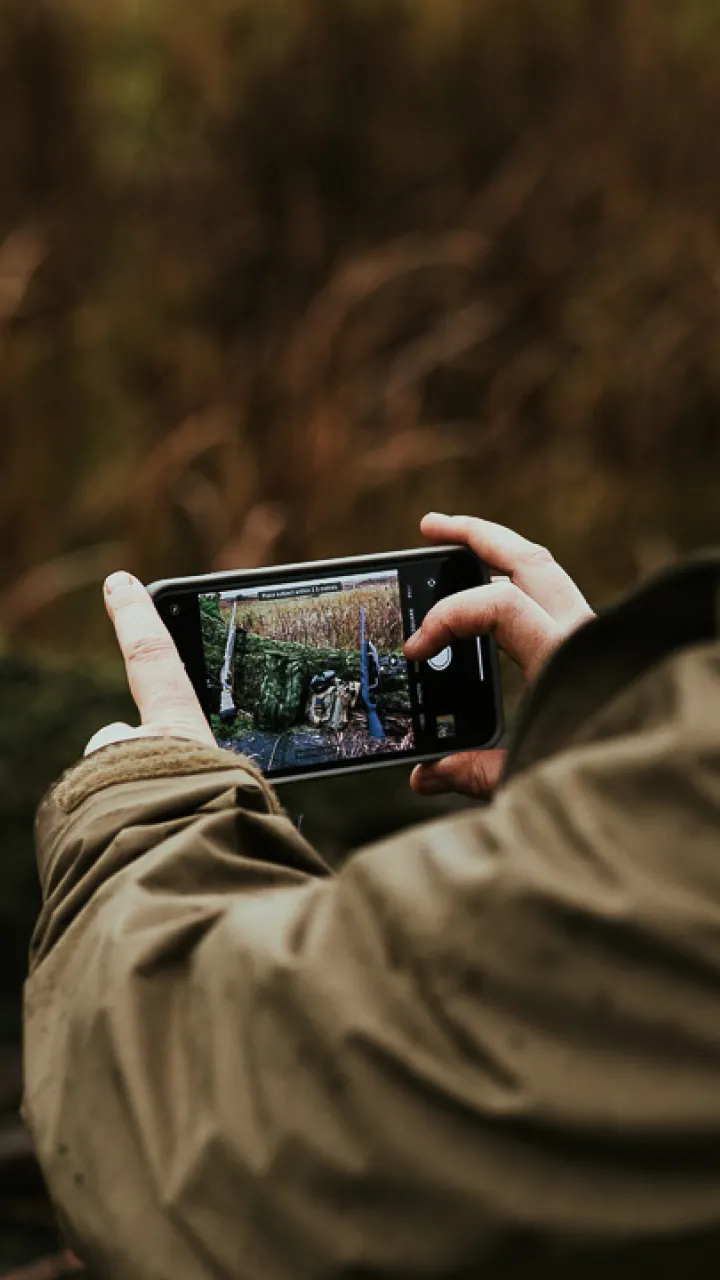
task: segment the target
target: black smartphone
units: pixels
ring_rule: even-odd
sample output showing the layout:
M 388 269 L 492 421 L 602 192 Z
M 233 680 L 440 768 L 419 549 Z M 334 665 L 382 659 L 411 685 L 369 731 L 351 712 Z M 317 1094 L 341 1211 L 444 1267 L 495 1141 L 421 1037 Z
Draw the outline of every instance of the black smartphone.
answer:
M 250 756 L 271 780 L 280 781 L 434 758 L 455 751 L 494 746 L 502 734 L 502 706 L 497 651 L 492 637 L 457 641 L 428 662 L 407 662 L 402 651 L 403 641 L 418 628 L 428 610 L 442 598 L 490 582 L 488 568 L 465 548 L 439 547 L 157 582 L 148 588 L 176 644 L 219 745 Z

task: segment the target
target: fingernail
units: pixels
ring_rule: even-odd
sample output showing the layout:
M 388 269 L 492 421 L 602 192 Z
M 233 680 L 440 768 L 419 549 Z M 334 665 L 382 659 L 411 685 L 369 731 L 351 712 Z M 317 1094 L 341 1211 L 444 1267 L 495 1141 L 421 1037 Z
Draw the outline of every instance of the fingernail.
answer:
M 108 577 L 104 584 L 104 591 L 109 595 L 119 588 L 131 585 L 135 580 L 132 575 L 125 571 L 117 571 Z
M 426 518 L 437 518 L 446 519 L 450 518 L 446 513 L 435 511 L 428 511 Z

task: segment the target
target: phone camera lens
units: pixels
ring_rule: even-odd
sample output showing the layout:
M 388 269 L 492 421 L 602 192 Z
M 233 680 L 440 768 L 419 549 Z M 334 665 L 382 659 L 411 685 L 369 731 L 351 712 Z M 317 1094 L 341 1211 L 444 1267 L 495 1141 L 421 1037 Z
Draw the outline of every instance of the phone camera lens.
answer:
M 172 617 L 176 617 L 180 615 L 181 609 L 180 605 L 176 600 L 170 604 L 169 608 L 169 612 Z

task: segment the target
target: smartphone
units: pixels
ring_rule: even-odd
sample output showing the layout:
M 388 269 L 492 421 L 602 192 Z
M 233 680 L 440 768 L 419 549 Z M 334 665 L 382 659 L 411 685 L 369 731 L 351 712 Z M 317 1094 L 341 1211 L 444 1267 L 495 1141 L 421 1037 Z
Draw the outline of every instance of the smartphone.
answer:
M 175 642 L 220 747 L 248 755 L 273 783 L 436 758 L 454 751 L 493 747 L 502 735 L 503 719 L 497 651 L 492 637 L 456 641 L 427 662 L 407 662 L 402 651 L 403 641 L 418 628 L 428 610 L 442 598 L 490 582 L 488 567 L 464 547 L 435 547 L 349 559 L 333 560 L 156 582 L 148 588 Z

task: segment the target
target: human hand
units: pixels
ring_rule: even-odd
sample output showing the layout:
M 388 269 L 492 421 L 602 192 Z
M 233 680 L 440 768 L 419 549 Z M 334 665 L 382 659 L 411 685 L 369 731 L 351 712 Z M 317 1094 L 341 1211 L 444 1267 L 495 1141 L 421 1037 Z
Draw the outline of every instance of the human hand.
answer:
M 129 573 L 120 572 L 112 575 L 105 583 L 105 603 L 115 630 L 125 664 L 130 690 L 140 713 L 141 725 L 135 728 L 120 722 L 107 726 L 94 735 L 85 750 L 86 755 L 112 743 L 127 739 L 158 736 L 187 738 L 212 746 L 216 744 L 192 685 L 172 639 L 144 586 Z
M 595 615 L 570 576 L 556 563 L 549 551 L 502 526 L 482 519 L 429 513 L 421 523 L 421 531 L 431 542 L 465 544 L 505 579 L 447 597 L 429 611 L 419 629 L 406 641 L 405 654 L 412 661 L 428 660 L 454 640 L 493 633 L 502 649 L 518 664 L 526 680 L 532 681 L 555 649 L 576 629 Z M 460 753 L 417 766 L 411 777 L 412 788 L 420 794 L 433 795 L 453 791 L 476 797 L 490 795 L 501 778 L 506 753 L 502 749 Z

